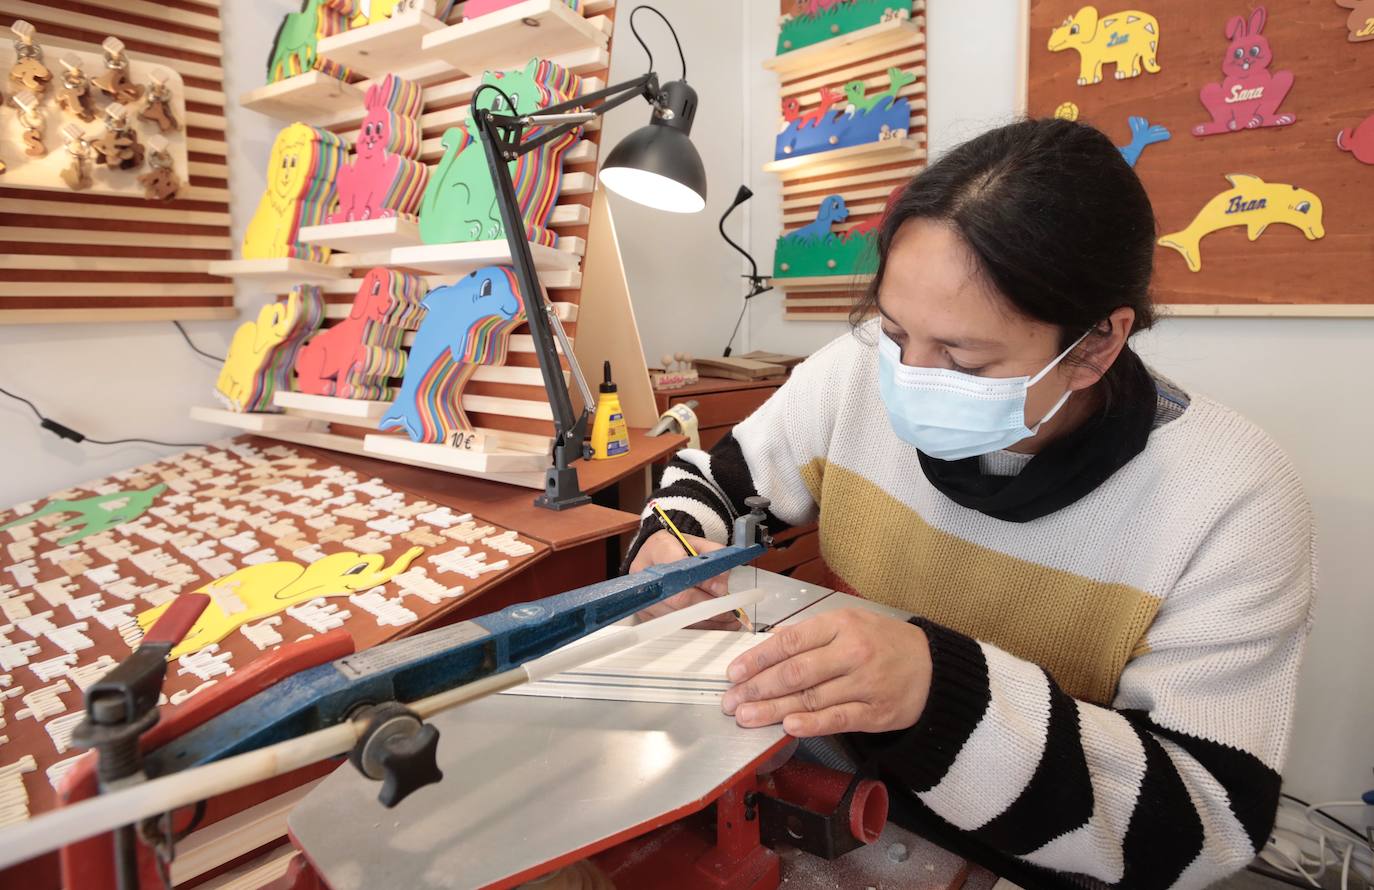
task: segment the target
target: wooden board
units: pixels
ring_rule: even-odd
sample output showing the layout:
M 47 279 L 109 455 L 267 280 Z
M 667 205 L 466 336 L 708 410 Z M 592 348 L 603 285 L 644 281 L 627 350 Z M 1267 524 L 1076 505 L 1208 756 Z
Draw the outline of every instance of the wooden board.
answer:
M 906 137 L 776 160 L 765 164 L 763 169 L 782 178 L 783 232 L 790 232 L 811 222 L 825 197 L 836 194 L 843 197 L 850 216 L 835 230 L 844 231 L 871 221 L 882 212 L 887 195 L 925 168 L 927 156 L 926 41 L 923 0 L 914 0 L 911 19 L 890 21 L 764 60 L 763 66 L 779 74 L 779 98 L 797 99 L 803 114 L 820 106 L 820 88 L 862 79 L 871 91 L 886 85 L 889 66 L 916 74 L 916 79 L 897 92 L 911 105 L 911 119 Z M 784 309 L 787 320 L 836 320 L 835 302 L 851 304 L 866 282 L 866 276 L 840 275 L 799 278 L 776 277 L 772 284 L 785 294 Z M 792 13 L 795 4 L 789 0 L 780 0 L 780 14 Z
M 1367 87 L 1374 74 L 1374 42 L 1349 43 L 1346 22 L 1349 12 L 1329 0 L 1268 0 L 1268 20 L 1263 32 L 1275 54 L 1269 71 L 1292 70 L 1296 82 L 1280 110 L 1297 114 L 1294 125 L 1202 137 L 1193 137 L 1191 128 L 1212 118 L 1198 99 L 1201 85 L 1222 80 L 1221 62 L 1229 44 L 1224 33 L 1229 17 L 1248 14 L 1258 3 L 1203 4 L 1184 0 L 1156 0 L 1143 8 L 1160 21 L 1159 73 L 1116 81 L 1109 64 L 1102 84 L 1078 87 L 1079 60 L 1076 51 L 1048 52 L 1049 32 L 1081 6 L 1078 0 L 1032 0 L 1029 11 L 1028 110 L 1032 116 L 1049 116 L 1065 101 L 1077 104 L 1080 118 L 1100 128 L 1119 145 L 1128 141 L 1127 117 L 1138 114 L 1173 131 L 1171 140 L 1147 147 L 1136 168 L 1150 195 L 1161 234 L 1187 227 L 1207 200 L 1231 187 L 1224 174 L 1243 173 L 1313 191 L 1324 203 L 1325 238 L 1309 242 L 1293 227 L 1273 224 L 1253 243 L 1241 226 L 1218 231 L 1202 240 L 1202 270 L 1191 273 L 1178 251 L 1157 247 L 1153 291 L 1158 303 L 1226 308 L 1188 314 L 1238 315 L 1304 314 L 1302 306 L 1313 306 L 1313 314 L 1329 315 L 1333 306 L 1374 303 L 1368 272 L 1374 259 L 1374 168 L 1337 149 L 1335 135 L 1374 113 Z
M 35 25 L 46 65 L 58 73 L 63 53 L 73 50 L 104 60 L 99 44 L 111 34 L 123 40 L 136 75 L 148 65 L 170 69 L 183 85 L 172 84 L 184 127 L 181 136 L 186 156 L 183 197 L 170 202 L 69 191 L 30 190 L 0 175 L 0 206 L 4 206 L 0 254 L 61 257 L 46 266 L 5 271 L 6 292 L 0 302 L 0 323 L 37 323 L 230 317 L 233 313 L 232 288 L 227 280 L 196 268 L 174 271 L 154 265 L 113 273 L 94 267 L 69 269 L 71 261 L 95 263 L 99 259 L 213 260 L 231 257 L 223 91 L 218 8 L 211 6 L 166 5 L 159 3 L 72 0 L 55 4 L 0 0 L 0 30 L 8 48 L 10 26 L 21 17 Z M 52 154 L 61 156 L 60 119 L 52 115 L 44 139 Z M 16 147 L 6 139 L 0 146 L 0 157 L 13 162 Z M 139 238 L 127 239 L 131 222 L 137 222 Z M 8 108 L 0 117 L 7 127 L 14 113 Z M 98 114 L 108 101 L 102 94 L 95 103 Z M 83 125 L 90 133 L 99 130 L 99 121 Z M 146 126 L 139 125 L 140 137 L 147 138 Z
M 117 663 L 137 644 L 137 632 L 128 625 L 136 615 L 181 592 L 194 591 L 245 566 L 267 562 L 292 562 L 303 567 L 325 555 L 367 551 L 354 541 L 362 537 L 388 567 L 414 545 L 424 548 L 406 571 L 370 588 L 326 598 L 360 650 L 432 624 L 497 581 L 546 556 L 548 546 L 521 533 L 529 552 L 515 557 L 482 542 L 509 528 L 477 511 L 439 504 L 287 446 L 254 440 L 206 446 L 53 495 L 65 501 L 167 485 L 146 510 L 118 526 L 64 546 L 57 542 L 77 530 L 56 525 L 75 513 L 49 514 L 1 532 L 0 608 L 4 616 L 5 691 L 25 690 L 2 700 L 7 741 L 0 749 L 0 764 L 33 754 L 39 769 L 22 777 L 31 814 L 50 809 L 54 801 L 50 780 L 76 752 L 63 745 L 60 721 L 82 709 L 77 676 L 85 682 L 102 656 Z M 214 654 L 222 670 L 182 658 L 171 660 L 164 692 L 170 696 L 214 695 L 214 687 L 201 685 L 248 666 L 259 655 L 304 636 L 322 633 L 317 615 L 282 612 L 274 629 L 283 641 L 259 647 L 239 628 L 228 633 Z M 61 710 L 38 719 L 20 715 L 27 696 L 40 688 L 66 683 L 56 691 Z M 478 555 L 488 566 L 507 565 L 470 579 L 455 568 L 459 559 Z M 34 501 L 0 512 L 0 525 L 41 510 L 47 501 Z M 402 611 L 383 610 L 370 592 L 393 603 Z M 486 526 L 493 530 L 469 542 L 463 537 Z M 476 512 L 469 527 L 456 519 L 465 512 Z M 309 523 L 321 518 L 328 523 L 321 529 Z

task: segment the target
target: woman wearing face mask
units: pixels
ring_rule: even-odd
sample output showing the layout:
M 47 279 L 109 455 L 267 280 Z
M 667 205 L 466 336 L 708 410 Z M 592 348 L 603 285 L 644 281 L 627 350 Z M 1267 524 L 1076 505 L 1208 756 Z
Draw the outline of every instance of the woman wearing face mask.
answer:
M 1252 424 L 1204 396 L 1182 390 L 1142 363 L 1128 339 L 1154 321 L 1149 295 L 1155 226 L 1148 195 L 1108 138 L 1087 126 L 1053 120 L 1016 123 L 959 146 L 904 187 L 890 204 L 879 230 L 880 269 L 856 317 L 876 314 L 802 363 L 781 390 L 709 453 L 684 451 L 672 462 L 655 497 L 703 552 L 724 543 L 730 519 L 754 493 L 771 498 L 771 528 L 819 521 L 822 554 L 839 588 L 916 615 L 908 622 L 860 610 L 833 611 L 781 630 L 732 664 L 723 708 L 745 727 L 778 722 L 794 737 L 845 733 L 853 754 L 888 780 L 896 820 L 1026 886 L 1081 885 L 1084 877 L 1119 887 L 1200 887 L 1244 866 L 1266 840 L 1275 812 L 1312 592 L 1312 532 L 1308 505 L 1295 472 L 1275 444 Z M 631 568 L 681 559 L 681 548 L 646 510 Z M 718 579 L 651 609 L 654 615 L 725 591 Z

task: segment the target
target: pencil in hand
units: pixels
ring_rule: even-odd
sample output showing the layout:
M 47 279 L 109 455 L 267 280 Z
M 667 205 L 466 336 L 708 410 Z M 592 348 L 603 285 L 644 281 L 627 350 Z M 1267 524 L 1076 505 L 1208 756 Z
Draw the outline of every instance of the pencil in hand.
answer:
M 697 552 L 683 534 L 676 526 L 661 507 L 655 501 L 651 503 L 652 509 L 656 512 L 664 526 L 678 541 L 689 556 L 694 557 L 698 556 Z M 754 628 L 752 623 L 742 608 L 734 608 L 733 613 L 744 629 L 752 633 Z

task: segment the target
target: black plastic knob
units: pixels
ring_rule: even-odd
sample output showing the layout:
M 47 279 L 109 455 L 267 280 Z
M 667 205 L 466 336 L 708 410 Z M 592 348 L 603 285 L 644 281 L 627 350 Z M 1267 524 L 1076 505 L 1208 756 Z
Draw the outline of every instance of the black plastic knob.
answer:
M 443 774 L 437 764 L 437 747 L 440 732 L 432 725 L 424 724 L 415 732 L 407 736 L 394 736 L 387 740 L 380 761 L 384 770 L 383 785 L 378 797 L 379 801 L 387 808 L 393 808 L 413 792 L 429 784 L 436 784 L 442 780 Z
M 438 729 L 422 721 L 415 713 L 399 703 L 389 702 L 369 709 L 366 715 L 368 724 L 350 756 L 351 763 L 366 777 L 384 782 L 377 799 L 387 808 L 393 807 L 419 788 L 442 781 L 443 775 L 437 764 Z

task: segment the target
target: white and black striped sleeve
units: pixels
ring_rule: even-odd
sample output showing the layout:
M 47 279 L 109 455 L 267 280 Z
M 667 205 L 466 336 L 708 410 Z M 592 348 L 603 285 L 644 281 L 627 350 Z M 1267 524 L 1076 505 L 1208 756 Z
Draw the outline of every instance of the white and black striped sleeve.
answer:
M 995 861 L 1008 857 L 1045 875 L 1047 883 L 1081 884 L 1083 877 L 1119 888 L 1201 888 L 1243 867 L 1265 843 L 1274 820 L 1295 697 L 1299 663 L 1309 627 L 1313 560 L 1310 518 L 1281 502 L 1291 493 L 1290 480 L 1279 480 L 1271 491 L 1229 509 L 1178 585 L 1162 604 L 1146 640 L 1146 650 L 1127 663 L 1110 708 L 1073 699 L 1039 666 L 945 627 L 917 618 L 929 638 L 933 669 L 928 701 L 918 724 L 903 732 L 852 738 L 881 765 L 885 775 Z M 1238 536 L 1244 536 L 1247 559 L 1236 559 Z
M 745 510 L 744 499 L 759 494 L 771 499 L 769 527 L 773 532 L 814 521 L 817 506 L 801 472 L 817 458 L 826 456 L 838 398 L 833 383 L 824 378 L 831 364 L 820 358 L 842 341 L 832 343 L 795 368 L 787 381 L 760 407 L 708 452 L 688 448 L 678 453 L 669 464 L 656 491 L 651 494 L 682 532 L 726 544 L 733 519 Z M 639 530 L 626 558 L 627 565 L 647 537 L 662 527 L 652 509 L 646 505 Z

